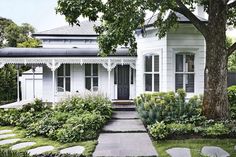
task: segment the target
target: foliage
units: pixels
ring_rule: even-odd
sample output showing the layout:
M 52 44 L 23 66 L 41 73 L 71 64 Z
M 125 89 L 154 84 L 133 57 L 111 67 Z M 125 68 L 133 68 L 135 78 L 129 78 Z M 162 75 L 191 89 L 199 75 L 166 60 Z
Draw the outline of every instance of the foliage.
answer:
M 229 133 L 229 130 L 224 124 L 220 123 L 216 123 L 213 125 L 208 127 L 204 130 L 204 134 L 207 136 L 211 136 L 215 137 L 219 136 L 226 135 Z
M 30 34 L 35 32 L 35 29 L 30 24 L 24 23 L 20 26 L 19 26 L 12 21 L 8 19 L 2 18 L 0 16 L 0 48 L 3 47 L 37 47 L 41 44 L 40 43 L 37 39 L 30 37 Z M 16 100 L 16 91 L 17 86 L 16 79 L 16 67 L 13 65 L 5 65 L 4 67 L 0 69 L 0 102 L 3 101 L 6 103 L 9 102 Z M 29 69 L 24 67 L 20 68 L 20 72 L 22 72 Z
M 230 86 L 232 87 L 228 87 L 228 96 L 230 108 L 230 111 L 231 119 L 235 119 L 236 121 L 236 86 Z
M 25 105 L 22 109 L 18 110 L 13 109 L 8 111 L 0 110 L 0 125 L 5 125 L 18 126 L 26 129 L 28 137 L 37 136 L 42 136 L 65 143 L 81 141 L 93 139 L 97 137 L 99 132 L 102 127 L 111 116 L 112 114 L 111 102 L 106 98 L 101 96 L 97 96 L 74 97 L 71 98 L 59 103 L 55 108 L 51 108 L 49 105 L 45 104 L 40 100 L 35 100 L 35 102 L 31 104 Z
M 229 57 L 228 62 L 228 70 L 231 71 L 236 71 L 236 52 L 232 53 Z M 232 38 L 227 38 L 226 43 L 227 43 L 227 47 L 230 47 L 233 43 L 233 42 Z
M 200 97 L 195 96 L 188 100 L 190 101 L 186 101 L 186 93 L 182 90 L 178 90 L 176 95 L 174 92 L 170 92 L 164 93 L 165 92 L 153 93 L 148 93 L 142 94 L 135 99 L 135 103 L 137 108 L 137 110 L 145 124 L 152 124 L 156 122 L 157 121 L 161 122 L 162 121 L 170 123 L 171 122 L 181 121 L 182 122 L 189 123 L 187 122 L 197 123 L 201 122 L 204 118 L 205 117 L 201 117 L 201 101 Z
M 156 122 L 155 124 L 151 125 L 148 126 L 148 129 L 151 135 L 156 139 L 165 139 L 168 135 L 169 134 L 167 126 L 163 123 L 165 122 Z
M 19 152 L 8 149 L 0 149 L 0 157 L 29 157 L 31 156 L 27 153 Z

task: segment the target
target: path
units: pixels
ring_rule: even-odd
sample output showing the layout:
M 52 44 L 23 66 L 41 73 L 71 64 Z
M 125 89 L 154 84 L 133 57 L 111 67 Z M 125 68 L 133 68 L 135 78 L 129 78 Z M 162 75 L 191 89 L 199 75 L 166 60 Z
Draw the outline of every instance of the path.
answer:
M 111 119 L 108 124 L 104 127 L 102 132 L 99 137 L 97 146 L 93 155 L 94 157 L 109 156 L 158 156 L 158 155 L 146 130 L 141 120 L 139 119 L 134 105 L 114 105 L 114 109 L 115 111 Z

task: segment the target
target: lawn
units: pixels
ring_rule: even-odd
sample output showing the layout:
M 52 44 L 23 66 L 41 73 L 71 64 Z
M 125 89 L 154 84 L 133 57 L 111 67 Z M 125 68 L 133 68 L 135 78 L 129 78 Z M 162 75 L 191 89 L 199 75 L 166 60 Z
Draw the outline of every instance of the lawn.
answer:
M 236 144 L 236 139 L 188 139 L 184 140 L 173 140 L 157 141 L 153 142 L 154 145 L 160 157 L 171 157 L 166 153 L 166 149 L 167 150 L 174 147 L 181 147 L 190 148 L 192 157 L 200 157 L 201 155 L 200 153 L 203 146 L 217 146 L 222 148 L 230 154 L 231 154 L 232 157 L 235 157 L 236 155 L 236 150 L 235 152 L 234 147 Z
M 93 140 L 81 142 L 76 142 L 64 144 L 59 142 L 50 140 L 50 139 L 38 136 L 36 137 L 27 137 L 25 136 L 26 132 L 26 130 L 18 128 L 19 127 L 4 126 L 0 126 L 0 130 L 13 130 L 12 134 L 16 134 L 16 136 L 8 138 L 5 139 L 21 138 L 21 141 L 14 143 L 15 144 L 25 142 L 36 142 L 36 144 L 30 147 L 25 148 L 20 150 L 20 152 L 23 152 L 28 150 L 34 148 L 41 146 L 46 146 L 51 145 L 49 146 L 53 146 L 56 148 L 52 151 L 54 152 L 46 152 L 49 153 L 57 153 L 62 149 L 73 146 L 81 146 L 85 147 L 85 150 L 82 155 L 85 156 L 92 156 L 92 154 L 96 146 L 97 142 L 96 140 Z M 13 144 L 8 144 L 10 145 L 4 145 L 0 147 L 1 148 L 8 148 L 12 146 Z

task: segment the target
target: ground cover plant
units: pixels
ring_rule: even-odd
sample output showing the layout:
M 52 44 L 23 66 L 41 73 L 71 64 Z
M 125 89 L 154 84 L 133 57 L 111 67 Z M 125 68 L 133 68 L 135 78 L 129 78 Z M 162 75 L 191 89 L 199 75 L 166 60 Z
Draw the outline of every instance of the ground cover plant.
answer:
M 41 100 L 37 100 L 32 104 L 24 106 L 21 110 L 12 109 L 5 111 L 0 109 L 0 126 L 15 126 L 20 127 L 26 129 L 26 135 L 29 137 L 41 136 L 46 137 L 50 139 L 64 143 L 83 141 L 95 139 L 98 135 L 100 130 L 110 117 L 111 117 L 112 113 L 111 102 L 106 98 L 100 95 L 89 95 L 85 96 L 75 96 L 71 98 L 65 100 L 57 104 L 54 108 L 48 105 L 44 104 Z
M 199 96 L 195 96 L 189 99 L 186 99 L 186 93 L 182 90 L 178 90 L 177 93 L 171 92 L 163 93 L 165 92 L 153 93 L 145 93 L 141 95 L 135 99 L 135 103 L 139 114 L 144 123 L 146 124 L 150 134 L 151 134 L 154 139 L 177 139 L 203 137 L 215 138 L 217 137 L 221 138 L 232 137 L 236 137 L 236 121 L 235 117 L 236 95 L 236 87 L 229 87 L 228 91 L 230 106 L 230 111 L 231 119 L 225 121 L 207 120 L 207 118 L 202 115 L 202 98 Z

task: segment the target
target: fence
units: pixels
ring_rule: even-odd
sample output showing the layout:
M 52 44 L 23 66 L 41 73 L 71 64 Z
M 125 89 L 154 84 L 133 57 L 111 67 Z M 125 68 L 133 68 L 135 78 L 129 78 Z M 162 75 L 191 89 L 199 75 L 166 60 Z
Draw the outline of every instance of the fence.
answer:
M 228 78 L 227 83 L 228 81 L 228 87 L 234 85 L 236 85 L 236 72 L 228 72 Z

